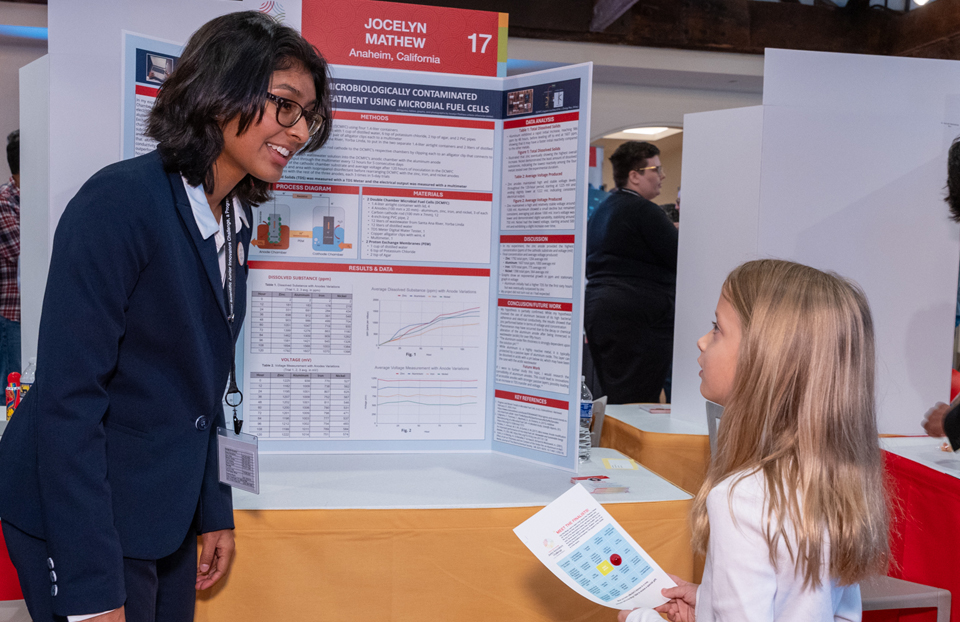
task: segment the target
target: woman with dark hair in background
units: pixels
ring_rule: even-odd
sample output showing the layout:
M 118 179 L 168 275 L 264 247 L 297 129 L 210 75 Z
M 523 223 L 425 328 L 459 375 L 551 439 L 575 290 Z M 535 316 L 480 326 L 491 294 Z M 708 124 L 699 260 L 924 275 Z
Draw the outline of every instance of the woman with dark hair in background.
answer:
M 153 153 L 106 167 L 91 178 L 67 206 L 57 228 L 41 318 L 36 379 L 0 441 L 0 502 L 3 530 L 33 620 L 164 621 L 193 620 L 196 590 L 209 588 L 227 572 L 234 548 L 231 490 L 218 480 L 216 428 L 225 426 L 222 402 L 245 309 L 246 256 L 250 240 L 251 205 L 262 203 L 294 153 L 318 149 L 329 135 L 330 100 L 326 64 L 316 49 L 293 30 L 258 12 L 237 12 L 210 21 L 189 39 L 178 66 L 160 89 L 147 132 L 160 143 Z M 197 560 L 197 534 L 201 534 L 202 552 Z

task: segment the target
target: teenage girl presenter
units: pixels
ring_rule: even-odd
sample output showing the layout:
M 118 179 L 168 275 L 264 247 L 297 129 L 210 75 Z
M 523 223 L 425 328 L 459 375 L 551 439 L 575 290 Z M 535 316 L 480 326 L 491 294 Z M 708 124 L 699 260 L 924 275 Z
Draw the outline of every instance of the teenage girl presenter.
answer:
M 753 621 L 803 622 L 861 620 L 860 579 L 885 572 L 889 556 L 888 511 L 875 418 L 873 325 L 865 295 L 856 285 L 835 275 L 783 260 L 760 260 L 742 264 L 729 275 L 721 290 L 713 329 L 698 340 L 702 396 L 725 407 L 718 437 L 718 448 L 691 512 L 694 548 L 706 557 L 703 581 L 699 586 L 673 577 L 679 586 L 662 591 L 671 601 L 656 609 L 674 622 Z M 618 620 L 625 622 L 629 612 L 623 611 Z
M 234 549 L 231 489 L 218 481 L 216 428 L 226 426 L 222 402 L 245 309 L 247 265 L 253 206 L 263 203 L 294 153 L 318 149 L 329 135 L 330 99 L 326 63 L 314 47 L 297 32 L 260 13 L 249 11 L 223 15 L 202 26 L 189 40 L 174 71 L 161 87 L 146 130 L 159 143 L 156 151 L 106 167 L 86 182 L 66 208 L 56 230 L 40 325 L 36 382 L 0 440 L 0 509 L 3 534 L 34 622 L 192 622 L 197 590 L 209 589 L 228 572 Z

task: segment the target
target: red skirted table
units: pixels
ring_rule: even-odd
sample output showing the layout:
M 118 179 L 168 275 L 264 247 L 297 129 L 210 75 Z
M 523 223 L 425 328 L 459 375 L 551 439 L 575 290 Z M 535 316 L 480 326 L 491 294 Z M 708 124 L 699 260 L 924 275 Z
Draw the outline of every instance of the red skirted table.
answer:
M 892 551 L 895 564 L 889 573 L 893 577 L 948 590 L 952 597 L 951 621 L 960 622 L 960 563 L 957 558 L 960 551 L 960 458 L 952 453 L 939 451 L 940 442 L 926 437 L 916 438 L 883 438 L 885 462 L 894 499 L 894 521 L 891 540 Z M 917 622 L 936 619 L 934 613 L 905 613 L 898 619 L 904 622 Z M 894 620 L 898 618 L 869 618 L 873 620 Z
M 0 601 L 22 600 L 23 596 L 19 584 L 16 571 L 10 559 L 2 534 L 0 534 Z

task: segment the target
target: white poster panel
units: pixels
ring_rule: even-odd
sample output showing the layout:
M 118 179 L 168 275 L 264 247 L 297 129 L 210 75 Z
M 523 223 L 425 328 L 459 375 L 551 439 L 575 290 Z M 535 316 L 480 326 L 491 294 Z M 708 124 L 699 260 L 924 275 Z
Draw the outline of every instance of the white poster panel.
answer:
M 943 201 L 946 176 L 946 149 L 960 130 L 959 88 L 951 87 L 958 75 L 955 62 L 800 52 L 772 51 L 766 65 L 764 107 L 686 116 L 684 160 L 684 223 L 680 243 L 674 366 L 674 417 L 701 423 L 705 416 L 693 343 L 707 328 L 725 274 L 741 261 L 762 257 L 790 259 L 854 279 L 865 289 L 874 316 L 877 351 L 878 422 L 881 433 L 920 434 L 919 418 L 932 403 L 948 400 L 960 250 L 960 237 Z M 919 97 L 925 103 L 906 111 Z

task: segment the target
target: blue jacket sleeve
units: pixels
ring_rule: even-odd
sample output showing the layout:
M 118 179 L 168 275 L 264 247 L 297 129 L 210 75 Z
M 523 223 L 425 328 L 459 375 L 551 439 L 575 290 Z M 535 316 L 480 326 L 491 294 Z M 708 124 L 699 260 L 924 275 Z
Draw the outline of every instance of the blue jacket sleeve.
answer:
M 148 192 L 138 191 L 136 180 L 125 179 L 115 173 L 101 172 L 88 182 L 66 208 L 55 235 L 39 336 L 37 394 L 38 471 L 48 552 L 56 568 L 59 592 L 54 600 L 54 611 L 61 615 L 88 613 L 118 608 L 125 600 L 122 551 L 114 521 L 106 458 L 106 440 L 103 423 L 109 404 L 106 386 L 117 368 L 119 343 L 124 337 L 126 303 L 158 243 L 142 215 L 143 202 L 154 200 Z

